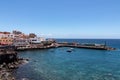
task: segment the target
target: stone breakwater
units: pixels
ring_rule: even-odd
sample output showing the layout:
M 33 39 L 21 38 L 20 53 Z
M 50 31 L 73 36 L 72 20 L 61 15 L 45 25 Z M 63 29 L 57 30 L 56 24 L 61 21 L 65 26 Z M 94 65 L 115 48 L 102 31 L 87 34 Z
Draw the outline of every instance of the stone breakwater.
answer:
M 76 43 L 58 43 L 58 47 L 66 47 L 79 48 L 89 49 L 100 50 L 116 50 L 116 48 L 113 48 L 109 46 L 107 46 L 103 44 L 90 44 L 86 43 L 82 44 Z
M 66 47 L 79 48 L 89 49 L 100 50 L 116 50 L 116 48 L 114 48 L 101 44 L 87 44 L 73 43 L 64 42 L 66 43 L 63 42 L 61 43 L 54 42 L 56 43 L 52 43 L 48 45 L 41 45 L 41 46 L 38 44 L 34 44 L 34 47 L 29 48 L 31 47 L 27 48 L 29 47 L 17 47 L 16 49 L 17 51 L 26 50 L 31 50 L 42 49 L 46 49 L 60 47 Z

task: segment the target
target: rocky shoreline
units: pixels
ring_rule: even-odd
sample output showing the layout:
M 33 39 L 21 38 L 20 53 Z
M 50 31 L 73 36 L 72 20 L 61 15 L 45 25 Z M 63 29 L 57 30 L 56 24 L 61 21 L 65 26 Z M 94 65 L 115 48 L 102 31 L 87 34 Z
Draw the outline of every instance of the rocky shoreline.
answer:
M 16 80 L 14 76 L 12 75 L 12 71 L 17 68 L 21 65 L 26 64 L 26 62 L 30 61 L 27 59 L 19 58 L 18 61 L 13 62 L 9 63 L 8 64 L 4 63 L 0 65 L 0 80 Z

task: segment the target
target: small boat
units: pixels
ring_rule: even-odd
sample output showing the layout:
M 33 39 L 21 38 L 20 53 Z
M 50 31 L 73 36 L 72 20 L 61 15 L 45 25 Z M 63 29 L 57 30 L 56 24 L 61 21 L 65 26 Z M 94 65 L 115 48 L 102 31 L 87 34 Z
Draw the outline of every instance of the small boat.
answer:
M 67 50 L 67 52 L 73 52 L 71 50 Z
M 68 52 L 72 52 L 72 49 L 71 48 L 66 51 Z

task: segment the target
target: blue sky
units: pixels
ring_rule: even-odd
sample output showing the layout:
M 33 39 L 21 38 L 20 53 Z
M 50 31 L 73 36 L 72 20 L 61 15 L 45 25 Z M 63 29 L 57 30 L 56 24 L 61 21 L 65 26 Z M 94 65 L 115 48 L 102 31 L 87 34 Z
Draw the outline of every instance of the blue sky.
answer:
M 39 35 L 40 36 L 50 37 L 57 38 L 120 38 L 120 0 L 0 0 L 0 31 L 6 31 L 19 30 L 25 33 L 33 32 Z

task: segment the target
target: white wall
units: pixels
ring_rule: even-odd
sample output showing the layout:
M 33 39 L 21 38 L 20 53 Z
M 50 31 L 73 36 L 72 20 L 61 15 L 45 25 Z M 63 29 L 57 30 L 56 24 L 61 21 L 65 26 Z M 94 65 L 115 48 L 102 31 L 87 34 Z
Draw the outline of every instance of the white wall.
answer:
M 31 38 L 29 39 L 31 43 L 41 43 L 41 41 L 45 41 L 46 39 L 45 38 L 37 37 L 35 38 Z
M 10 38 L 14 38 L 14 34 L 0 34 L 0 38 L 6 38 L 4 37 Z

